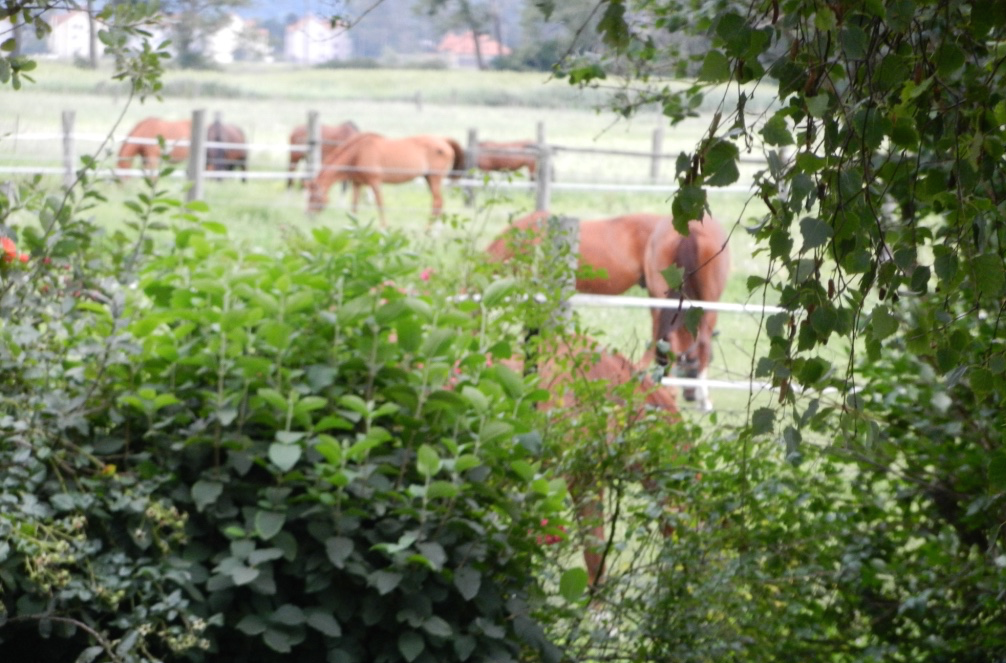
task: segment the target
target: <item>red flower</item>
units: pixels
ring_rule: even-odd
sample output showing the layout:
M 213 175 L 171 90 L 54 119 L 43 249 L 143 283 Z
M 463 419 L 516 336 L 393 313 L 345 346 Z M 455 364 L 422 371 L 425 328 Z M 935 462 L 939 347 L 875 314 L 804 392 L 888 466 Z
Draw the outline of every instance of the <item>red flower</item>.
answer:
M 0 248 L 2 248 L 3 253 L 2 260 L 5 262 L 12 262 L 17 259 L 18 256 L 16 244 L 9 237 L 2 237 L 0 240 Z
M 30 260 L 30 255 L 26 253 L 24 253 L 19 255 L 19 259 L 22 263 L 26 263 Z

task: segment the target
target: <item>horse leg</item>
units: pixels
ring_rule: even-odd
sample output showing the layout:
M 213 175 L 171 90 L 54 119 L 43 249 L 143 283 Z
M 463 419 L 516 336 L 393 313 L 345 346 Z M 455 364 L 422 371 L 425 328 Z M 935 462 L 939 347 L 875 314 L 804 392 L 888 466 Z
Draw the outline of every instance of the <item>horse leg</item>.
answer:
M 382 227 L 386 227 L 386 220 L 384 212 L 383 201 L 379 182 L 375 180 L 370 185 L 373 192 L 379 215 L 380 223 Z
M 700 322 L 699 335 L 696 344 L 696 349 L 698 369 L 697 377 L 701 380 L 708 380 L 708 368 L 712 358 L 712 339 L 717 317 L 716 312 L 706 312 Z M 708 387 L 703 385 L 696 388 L 696 397 L 703 412 L 712 412 L 713 406 Z
M 288 177 L 286 187 L 288 189 L 292 188 L 293 184 L 293 179 L 292 175 L 295 171 L 298 163 L 302 157 L 300 153 L 293 151 L 290 152 L 288 171 Z M 303 182 L 301 182 L 301 187 L 303 187 Z
M 605 570 L 605 537 L 603 507 L 603 489 L 599 489 L 596 495 L 588 496 L 582 496 L 578 480 L 574 480 L 569 487 L 570 494 L 574 501 L 577 520 L 580 525 L 587 528 L 578 534 L 583 540 L 583 555 L 590 585 L 596 585 L 602 581 Z
M 426 179 L 432 195 L 433 200 L 432 209 L 432 214 L 433 218 L 440 217 L 443 202 L 441 190 L 441 177 L 434 175 L 428 175 Z

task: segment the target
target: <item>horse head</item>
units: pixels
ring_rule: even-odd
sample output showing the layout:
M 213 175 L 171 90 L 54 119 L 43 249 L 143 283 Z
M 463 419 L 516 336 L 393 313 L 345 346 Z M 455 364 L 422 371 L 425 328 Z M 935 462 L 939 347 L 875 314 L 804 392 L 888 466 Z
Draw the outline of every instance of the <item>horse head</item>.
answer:
M 308 180 L 307 185 L 309 194 L 308 209 L 308 213 L 317 213 L 323 210 L 328 205 L 328 192 L 327 187 L 321 185 L 315 180 Z
M 225 141 L 224 128 L 220 119 L 216 119 L 207 129 L 207 142 L 211 144 L 216 143 L 216 145 L 208 146 L 206 152 L 206 170 L 227 170 L 227 158 L 225 149 L 218 144 Z

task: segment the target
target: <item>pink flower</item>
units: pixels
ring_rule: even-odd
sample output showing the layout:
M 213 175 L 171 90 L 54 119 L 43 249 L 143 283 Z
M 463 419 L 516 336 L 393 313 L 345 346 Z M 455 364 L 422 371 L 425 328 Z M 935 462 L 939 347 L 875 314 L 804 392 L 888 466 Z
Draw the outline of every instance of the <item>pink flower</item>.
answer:
M 22 263 L 26 263 L 30 260 L 30 255 L 26 253 L 24 253 L 19 255 L 19 259 Z
M 433 268 L 428 267 L 423 269 L 420 275 L 421 280 L 425 281 L 429 281 L 432 276 L 434 272 Z

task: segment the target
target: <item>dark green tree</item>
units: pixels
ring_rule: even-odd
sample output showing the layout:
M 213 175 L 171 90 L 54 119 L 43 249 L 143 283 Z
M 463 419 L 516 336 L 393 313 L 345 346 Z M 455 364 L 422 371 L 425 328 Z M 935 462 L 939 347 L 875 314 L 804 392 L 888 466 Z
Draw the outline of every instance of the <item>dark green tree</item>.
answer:
M 563 73 L 582 86 L 620 81 L 615 110 L 623 114 L 657 103 L 672 124 L 715 99 L 709 129 L 693 151 L 679 157 L 672 211 L 679 225 L 709 209 L 708 189 L 737 182 L 741 153 L 764 153 L 768 166 L 757 175 L 752 197 L 766 212 L 746 222 L 771 262 L 768 272 L 747 282 L 753 296 L 779 302 L 786 312 L 766 318 L 766 344 L 753 367 L 756 377 L 769 380 L 780 390 L 779 407 L 756 409 L 736 441 L 740 475 L 736 540 L 719 542 L 736 554 L 731 582 L 747 587 L 746 605 L 719 624 L 736 637 L 739 660 L 786 660 L 1001 661 L 1006 647 L 1006 445 L 1006 353 L 1006 222 L 1006 144 L 1006 4 L 962 0 L 752 0 L 725 2 L 604 0 L 598 7 L 598 30 L 606 45 L 605 59 L 568 66 Z M 777 439 L 794 468 L 754 469 L 761 439 Z M 691 57 L 672 36 L 702 35 L 711 46 Z M 666 83 L 694 66 L 698 75 L 679 93 Z M 767 485 L 803 506 L 766 498 Z M 822 394 L 829 386 L 843 396 L 835 402 Z M 770 103 L 753 101 L 770 90 Z

